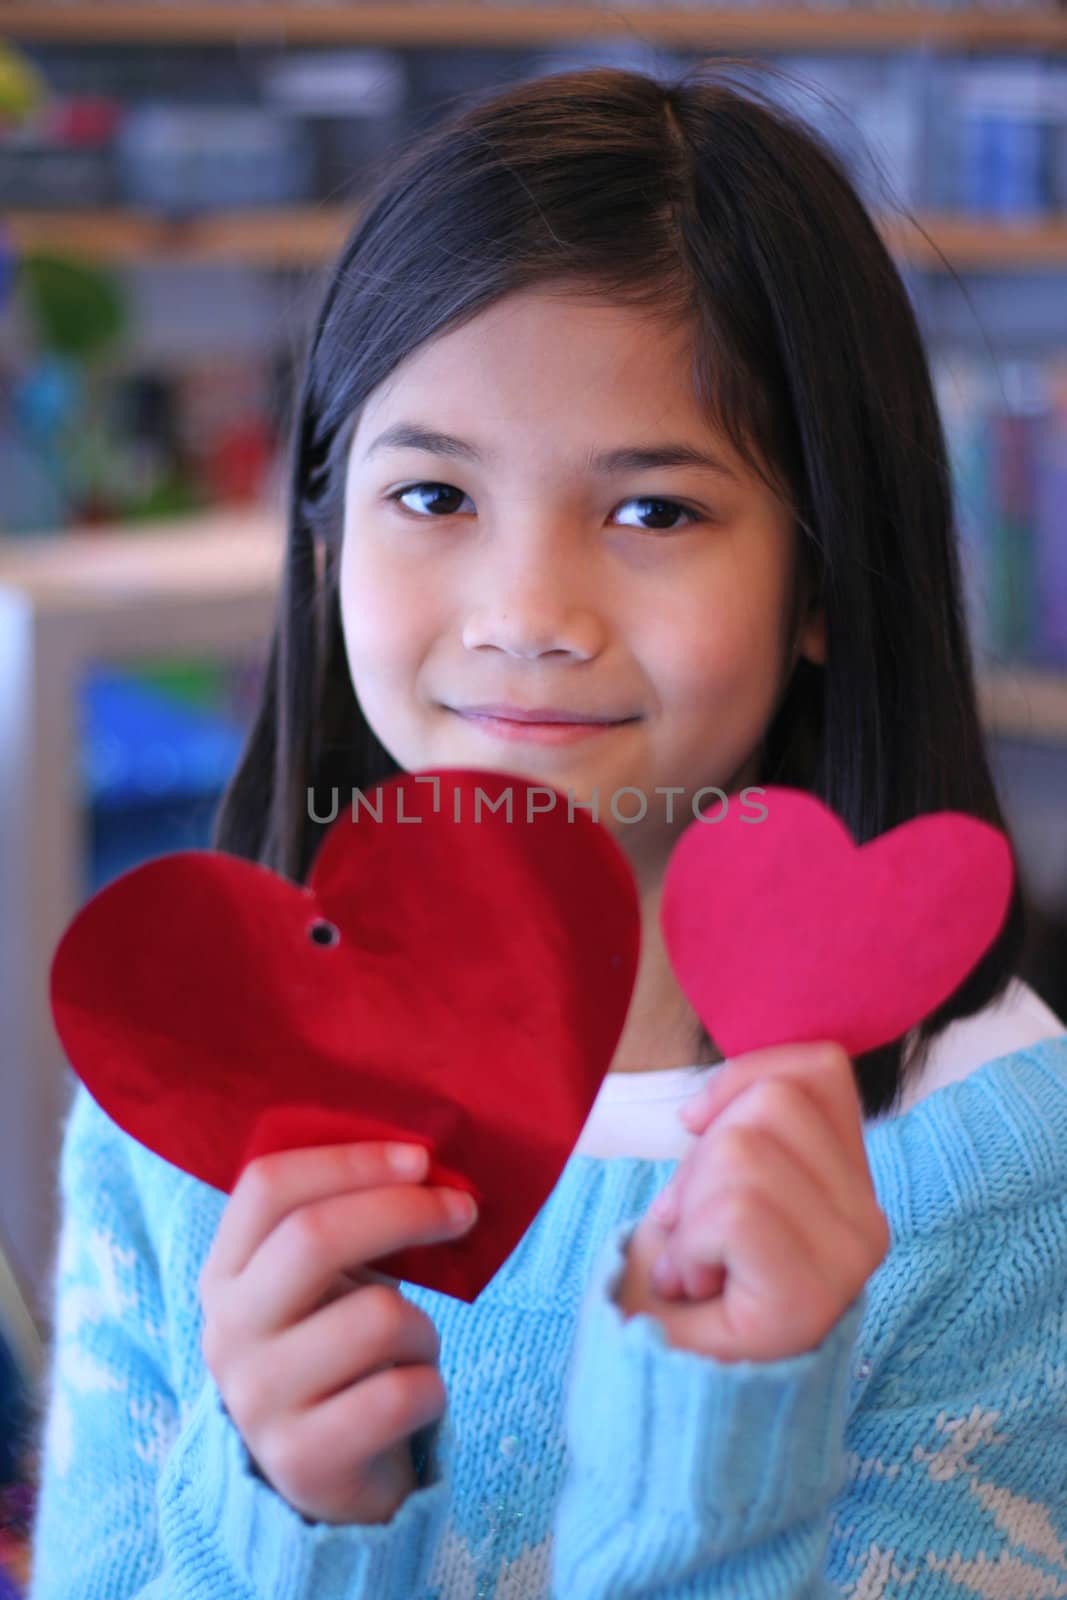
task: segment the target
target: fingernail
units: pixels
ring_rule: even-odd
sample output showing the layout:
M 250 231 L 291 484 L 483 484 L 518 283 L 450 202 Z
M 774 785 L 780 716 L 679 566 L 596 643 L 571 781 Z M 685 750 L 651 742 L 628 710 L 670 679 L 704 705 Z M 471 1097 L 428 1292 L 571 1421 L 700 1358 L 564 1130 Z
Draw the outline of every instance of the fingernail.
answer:
M 665 1222 L 670 1217 L 673 1207 L 673 1195 L 669 1185 L 656 1195 L 649 1208 L 650 1213 L 656 1220 Z
M 428 1154 L 423 1146 L 408 1146 L 391 1146 L 388 1152 L 388 1163 L 392 1171 L 400 1175 L 413 1177 L 425 1170 Z
M 451 1190 L 446 1192 L 444 1198 L 446 1210 L 450 1221 L 457 1225 L 466 1224 L 472 1222 L 477 1214 L 477 1206 L 472 1196 L 462 1191 Z

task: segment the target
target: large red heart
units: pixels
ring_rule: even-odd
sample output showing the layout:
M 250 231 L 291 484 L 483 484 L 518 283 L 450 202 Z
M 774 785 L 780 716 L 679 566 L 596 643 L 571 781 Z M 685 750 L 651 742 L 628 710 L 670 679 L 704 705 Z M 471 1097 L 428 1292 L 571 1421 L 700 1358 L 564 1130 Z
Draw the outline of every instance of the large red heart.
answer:
M 414 1140 L 431 1151 L 429 1181 L 468 1189 L 479 1202 L 480 1218 L 467 1236 L 449 1245 L 413 1246 L 377 1259 L 375 1269 L 471 1302 L 512 1251 L 549 1195 L 576 1143 L 615 1052 L 634 986 L 640 939 L 640 907 L 629 861 L 606 829 L 554 791 L 504 772 L 433 769 L 392 779 L 345 811 L 326 834 L 304 888 L 252 863 L 212 851 L 184 851 L 139 865 L 99 891 L 75 917 L 57 947 L 50 976 L 53 1018 L 72 1067 L 107 1113 L 134 1138 L 185 1171 L 229 1193 L 247 1161 L 272 1149 L 367 1139 Z
M 1013 886 L 1013 855 L 1004 833 L 969 815 L 947 811 L 921 815 L 858 847 L 840 817 L 807 792 L 770 785 L 745 798 L 734 795 L 690 824 L 675 845 L 666 869 L 660 915 L 666 948 L 679 984 L 725 1057 L 780 1043 L 833 1039 L 854 1056 L 901 1037 L 955 991 L 1003 926 Z

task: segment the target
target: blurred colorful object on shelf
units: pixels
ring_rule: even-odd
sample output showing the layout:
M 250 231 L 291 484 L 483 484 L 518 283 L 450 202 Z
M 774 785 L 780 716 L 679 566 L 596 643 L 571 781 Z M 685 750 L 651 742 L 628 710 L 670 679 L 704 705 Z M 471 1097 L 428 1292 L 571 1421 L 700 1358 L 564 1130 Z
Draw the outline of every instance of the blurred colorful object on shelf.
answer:
M 1049 404 L 1044 431 L 1038 447 L 1035 499 L 1035 523 L 1037 531 L 1036 570 L 1039 612 L 1037 624 L 1036 654 L 1038 658 L 1055 665 L 1067 663 L 1067 363 L 1048 374 Z
M 46 104 L 48 97 L 48 85 L 28 58 L 7 41 L 0 39 L 0 133 L 18 127 L 24 119 Z M 17 276 L 17 253 L 8 228 L 0 217 L 0 310 L 4 309 Z
M 252 415 L 244 419 L 235 420 L 213 444 L 206 461 L 207 483 L 212 501 L 223 504 L 245 504 L 257 500 L 265 483 L 273 457 L 272 439 L 260 417 Z
M 164 798 L 176 799 L 217 794 L 227 781 L 238 759 L 245 730 L 224 703 L 222 672 L 216 667 L 213 695 L 205 673 L 199 673 L 199 696 L 194 700 L 187 691 L 198 675 L 196 666 L 186 666 L 186 685 L 180 688 L 182 663 L 175 663 L 169 685 L 163 668 L 149 668 L 142 680 L 137 673 L 99 667 L 88 675 L 82 686 L 83 776 L 93 807 L 114 810 Z
M 184 704 L 218 709 L 226 699 L 229 670 L 226 664 L 216 661 L 180 660 L 167 657 L 157 661 L 139 660 L 130 676 L 140 683 L 153 686 Z
M 979 656 L 1058 667 L 1067 666 L 1067 359 L 1054 349 L 1045 358 L 987 361 L 972 356 L 933 359 L 933 372 L 950 455 L 971 634 Z
M 28 255 L 21 264 L 20 279 L 25 288 L 28 311 L 36 337 L 43 348 L 86 362 L 97 359 L 122 339 L 129 324 L 124 294 L 118 274 L 86 263 L 40 252 Z
M 28 57 L 7 41 L 0 39 L 0 127 L 16 125 L 28 115 L 42 106 L 48 98 L 48 85 Z
M 31 440 L 44 441 L 51 439 L 75 413 L 83 397 L 84 387 L 80 370 L 71 362 L 60 356 L 44 355 L 15 380 L 12 390 L 16 416 L 24 432 Z
M 96 666 L 81 680 L 80 701 L 82 783 L 87 802 L 90 827 L 87 890 L 90 894 L 140 862 L 180 848 L 208 849 L 217 802 L 238 761 L 250 712 L 243 702 L 243 672 L 224 662 L 168 660 L 142 662 L 127 668 Z

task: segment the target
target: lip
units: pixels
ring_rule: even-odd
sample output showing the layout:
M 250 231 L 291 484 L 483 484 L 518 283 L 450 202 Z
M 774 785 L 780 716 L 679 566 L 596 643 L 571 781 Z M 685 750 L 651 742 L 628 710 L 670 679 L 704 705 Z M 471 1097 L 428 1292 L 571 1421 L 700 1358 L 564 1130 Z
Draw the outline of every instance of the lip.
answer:
M 603 735 L 639 719 L 580 719 L 573 713 L 564 713 L 556 709 L 536 708 L 536 715 L 550 716 L 555 720 L 534 720 L 535 712 L 525 712 L 520 716 L 514 707 L 501 707 L 507 715 L 495 715 L 476 708 L 450 708 L 472 726 L 491 737 L 504 740 L 530 742 L 548 746 L 570 744 L 580 740 Z
M 487 703 L 453 708 L 458 714 L 468 717 L 479 717 L 523 723 L 544 724 L 578 724 L 613 725 L 636 719 L 607 717 L 554 707 L 536 707 L 525 709 L 506 703 Z

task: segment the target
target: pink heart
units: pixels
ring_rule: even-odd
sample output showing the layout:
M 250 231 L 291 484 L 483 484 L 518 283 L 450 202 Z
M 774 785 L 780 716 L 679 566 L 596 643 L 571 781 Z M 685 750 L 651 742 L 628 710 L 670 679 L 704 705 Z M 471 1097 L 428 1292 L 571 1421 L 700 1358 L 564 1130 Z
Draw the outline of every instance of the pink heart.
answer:
M 947 811 L 915 817 L 859 847 L 839 817 L 808 792 L 770 785 L 744 799 L 732 794 L 716 820 L 696 820 L 681 834 L 666 869 L 660 916 L 667 951 L 680 986 L 725 1057 L 780 1043 L 833 1039 L 854 1056 L 901 1037 L 952 994 L 995 939 L 1005 920 L 1014 881 L 1013 853 L 1003 832 L 966 814 Z

